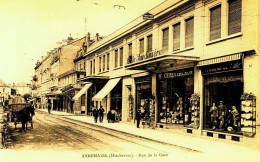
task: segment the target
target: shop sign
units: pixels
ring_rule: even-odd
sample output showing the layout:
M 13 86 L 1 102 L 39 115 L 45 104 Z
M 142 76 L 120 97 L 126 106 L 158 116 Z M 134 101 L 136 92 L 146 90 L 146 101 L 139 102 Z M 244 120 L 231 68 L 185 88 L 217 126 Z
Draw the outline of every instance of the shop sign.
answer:
M 138 53 L 137 57 L 132 56 L 130 63 L 138 62 L 144 60 L 156 57 L 162 54 L 162 50 L 155 50 L 151 52 L 148 52 L 147 50 L 146 54 L 141 55 L 139 54 Z
M 211 65 L 202 69 L 202 73 L 205 74 L 207 74 L 219 72 L 224 72 L 229 71 L 240 70 L 244 67 L 242 67 L 242 63 L 240 59 L 239 61 L 235 61 L 224 63 L 219 64 Z
M 167 72 L 159 74 L 158 73 L 158 78 L 159 80 L 164 79 L 172 79 L 176 78 L 185 77 L 193 76 L 194 74 L 193 69 L 183 69 L 185 70 L 180 70 L 171 72 Z
M 140 77 L 135 79 L 136 83 L 150 82 L 151 82 L 152 79 L 151 76 L 148 76 L 144 77 Z

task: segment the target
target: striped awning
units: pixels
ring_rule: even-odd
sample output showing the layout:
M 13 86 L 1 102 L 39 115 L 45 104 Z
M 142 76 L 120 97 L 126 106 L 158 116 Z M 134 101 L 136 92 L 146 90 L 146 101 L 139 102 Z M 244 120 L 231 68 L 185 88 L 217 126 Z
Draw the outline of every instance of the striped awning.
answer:
M 114 88 L 121 79 L 122 78 L 117 78 L 113 79 L 110 79 L 102 89 L 91 99 L 94 101 L 102 101 L 103 98 Z
M 87 82 L 85 86 L 73 97 L 73 101 L 74 100 L 80 99 L 78 98 L 80 97 L 91 87 L 92 83 L 91 82 Z
M 221 63 L 225 62 L 238 60 L 241 59 L 241 53 L 237 53 L 239 54 L 234 54 L 220 57 L 208 59 L 203 60 L 198 62 L 197 66 L 204 66 L 214 64 Z

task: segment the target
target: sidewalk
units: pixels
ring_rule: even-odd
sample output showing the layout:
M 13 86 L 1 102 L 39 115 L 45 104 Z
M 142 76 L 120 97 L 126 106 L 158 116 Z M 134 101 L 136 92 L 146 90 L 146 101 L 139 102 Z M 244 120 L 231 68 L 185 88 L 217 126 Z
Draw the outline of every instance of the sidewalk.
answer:
M 58 115 L 66 116 L 66 118 L 88 123 L 103 127 L 114 130 L 130 134 L 143 138 L 151 139 L 157 141 L 174 145 L 184 148 L 193 150 L 213 155 L 211 156 L 222 157 L 229 156 L 230 158 L 235 156 L 236 157 L 240 156 L 245 158 L 244 160 L 248 161 L 253 160 L 255 161 L 260 159 L 260 149 L 254 149 L 238 145 L 237 146 L 237 142 L 232 142 L 233 144 L 216 141 L 213 140 L 208 137 L 194 137 L 187 135 L 177 134 L 168 130 L 160 129 L 154 129 L 146 128 L 144 129 L 140 128 L 136 128 L 136 125 L 125 123 L 109 123 L 105 120 L 101 123 L 94 123 L 94 118 L 83 115 L 77 115 L 71 114 L 64 112 L 52 111 L 51 114 Z M 47 109 L 37 109 L 41 111 L 47 112 Z

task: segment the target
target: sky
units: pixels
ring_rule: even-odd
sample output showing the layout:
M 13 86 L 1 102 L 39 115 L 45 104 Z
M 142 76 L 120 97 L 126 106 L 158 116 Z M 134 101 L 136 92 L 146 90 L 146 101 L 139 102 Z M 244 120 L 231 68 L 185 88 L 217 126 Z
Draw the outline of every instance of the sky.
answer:
M 74 38 L 82 38 L 88 32 L 90 32 L 92 37 L 97 33 L 102 36 L 108 35 L 146 12 L 166 0 L 0 0 L 0 79 L 7 83 L 17 83 L 22 82 L 30 83 L 34 72 L 35 63 L 40 60 L 41 56 L 45 56 L 47 52 L 58 46 L 57 43 L 67 38 L 70 34 Z M 114 5 L 125 6 L 120 8 L 118 6 L 114 7 Z

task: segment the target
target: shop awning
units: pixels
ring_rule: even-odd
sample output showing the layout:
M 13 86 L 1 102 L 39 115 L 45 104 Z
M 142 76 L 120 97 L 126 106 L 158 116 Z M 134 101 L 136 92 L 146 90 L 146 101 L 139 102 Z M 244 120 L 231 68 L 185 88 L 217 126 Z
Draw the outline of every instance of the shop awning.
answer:
M 117 78 L 113 79 L 110 79 L 102 89 L 91 99 L 94 101 L 102 101 L 103 98 L 115 87 L 120 80 L 122 78 Z
M 226 62 L 231 61 L 240 60 L 241 58 L 241 53 L 239 53 L 237 54 L 227 55 L 225 56 L 213 58 L 203 60 L 199 62 L 198 62 L 197 66 L 204 66 L 214 64 Z
M 80 97 L 91 87 L 92 83 L 91 82 L 87 82 L 85 86 L 73 97 L 73 100 L 79 99 L 79 97 Z

